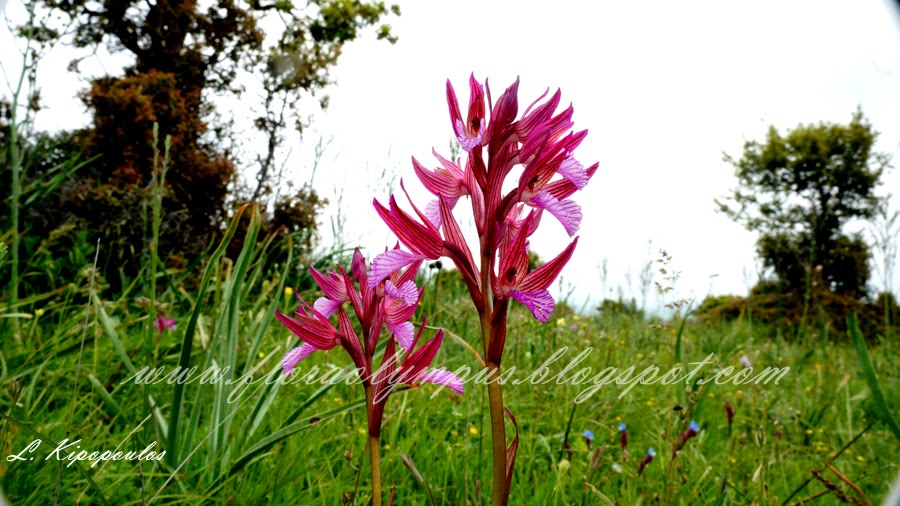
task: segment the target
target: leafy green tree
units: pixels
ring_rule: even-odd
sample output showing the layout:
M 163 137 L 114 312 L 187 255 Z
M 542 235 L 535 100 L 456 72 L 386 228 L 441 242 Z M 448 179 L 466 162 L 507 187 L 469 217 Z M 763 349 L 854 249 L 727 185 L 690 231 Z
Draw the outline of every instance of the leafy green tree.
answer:
M 725 154 L 725 160 L 735 168 L 738 185 L 726 198 L 716 201 L 720 211 L 750 230 L 761 234 L 757 246 L 765 266 L 773 271 L 778 285 L 784 290 L 806 295 L 812 288 L 824 289 L 831 293 L 860 299 L 867 294 L 869 247 L 858 234 L 847 235 L 843 229 L 850 220 L 872 218 L 880 201 L 874 192 L 884 171 L 889 167 L 889 156 L 872 150 L 878 134 L 858 110 L 847 125 L 823 123 L 815 125 L 801 125 L 783 135 L 771 126 L 764 142 L 750 141 L 745 143 L 742 156 L 737 160 Z
M 62 203 L 68 221 L 75 219 L 103 237 L 110 250 L 122 253 L 109 267 L 138 263 L 147 239 L 145 217 L 154 156 L 151 143 L 153 125 L 158 123 L 161 134 L 171 136 L 171 158 L 166 183 L 160 249 L 188 260 L 204 248 L 227 220 L 228 207 L 235 201 L 256 201 L 269 205 L 267 231 L 302 232 L 307 239 L 323 200 L 308 186 L 289 193 L 279 192 L 280 202 L 274 202 L 274 188 L 281 188 L 278 153 L 287 129 L 302 130 L 306 123 L 303 99 L 314 98 L 327 107 L 326 87 L 333 82 L 329 72 L 337 62 L 344 44 L 360 37 L 366 28 L 376 26 L 376 38 L 395 42 L 391 28 L 381 20 L 400 9 L 377 1 L 346 0 L 270 1 L 210 0 L 34 0 L 46 21 L 27 29 L 38 32 L 40 37 L 84 50 L 85 58 L 103 49 L 132 59 L 123 74 L 98 77 L 81 96 L 94 117 L 91 126 L 71 136 L 72 149 L 83 150 L 87 157 L 99 156 L 89 169 L 78 172 L 73 198 Z M 264 140 L 242 146 L 231 120 L 217 111 L 217 103 L 229 97 L 243 101 L 259 99 L 259 116 L 252 123 Z M 285 209 L 304 209 L 304 220 L 282 224 Z M 236 175 L 241 171 L 257 173 L 255 185 L 244 184 Z M 247 93 L 246 84 L 256 81 L 263 92 Z M 290 202 L 296 199 L 308 199 L 307 206 Z M 75 59 L 69 69 L 77 69 L 80 59 Z

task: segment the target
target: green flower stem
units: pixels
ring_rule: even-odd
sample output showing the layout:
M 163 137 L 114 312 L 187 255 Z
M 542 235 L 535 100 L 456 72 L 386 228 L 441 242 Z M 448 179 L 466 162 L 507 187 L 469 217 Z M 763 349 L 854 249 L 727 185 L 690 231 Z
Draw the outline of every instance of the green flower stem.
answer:
M 503 506 L 506 495 L 506 441 L 504 411 L 502 395 L 502 386 L 499 380 L 501 371 L 499 361 L 488 360 L 488 351 L 491 339 L 491 320 L 492 294 L 490 282 L 490 274 L 493 270 L 492 259 L 482 254 L 481 269 L 481 279 L 484 307 L 479 308 L 485 360 L 488 370 L 488 394 L 490 410 L 492 445 L 492 467 L 493 479 L 492 506 Z
M 370 453 L 370 459 L 372 479 L 372 493 L 373 497 L 372 502 L 372 506 L 382 506 L 382 500 L 381 474 L 380 463 L 380 433 L 374 433 L 371 422 L 369 425 L 369 436 L 368 441 Z M 373 386 L 368 383 L 365 387 L 368 417 L 373 417 L 374 396 Z

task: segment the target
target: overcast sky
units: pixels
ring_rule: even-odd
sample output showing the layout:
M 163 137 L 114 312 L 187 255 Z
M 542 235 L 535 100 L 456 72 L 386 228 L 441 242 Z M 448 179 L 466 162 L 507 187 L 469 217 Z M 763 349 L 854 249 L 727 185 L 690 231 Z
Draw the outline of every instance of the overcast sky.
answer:
M 601 167 L 586 189 L 574 196 L 584 208 L 580 245 L 563 274 L 564 285 L 574 288 L 573 303 L 594 305 L 602 296 L 600 265 L 608 259 L 607 295 L 614 297 L 618 286 L 640 303 L 639 270 L 663 248 L 673 256 L 672 268 L 682 273 L 674 294 L 701 299 L 708 293 L 744 293 L 756 280 L 754 236 L 716 212 L 713 199 L 725 195 L 735 183 L 733 168 L 722 161 L 722 151 L 739 156 L 745 140 L 762 139 L 769 124 L 783 131 L 804 122 L 848 122 L 858 105 L 881 134 L 877 148 L 897 157 L 900 137 L 900 15 L 884 0 L 845 2 L 813 1 L 697 2 L 555 2 L 399 1 L 403 16 L 390 20 L 399 41 L 395 46 L 369 38 L 348 45 L 333 75 L 337 80 L 327 114 L 320 114 L 287 161 L 292 180 L 307 181 L 318 137 L 333 139 L 316 172 L 315 185 L 334 202 L 328 213 L 337 212 L 335 192 L 343 192 L 339 210 L 348 218 L 345 235 L 374 252 L 386 246 L 391 236 L 371 209 L 371 198 L 388 199 L 383 173 L 407 180 L 407 188 L 418 187 L 409 157 L 433 166 L 432 147 L 446 155 L 452 138 L 443 87 L 449 77 L 465 103 L 468 74 L 489 79 L 495 98 L 519 75 L 521 103 L 528 104 L 547 88 L 561 88 L 564 104 L 573 103 L 575 127 L 590 133 L 575 155 L 587 165 L 597 160 Z M 42 71 L 46 106 L 38 124 L 44 128 L 75 127 L 88 121 L 83 106 L 72 97 L 85 83 L 62 72 L 69 57 L 51 55 Z M 549 218 L 532 245 L 545 260 L 558 253 L 567 238 L 560 225 Z M 888 173 L 880 192 L 900 193 L 900 176 L 896 169 Z M 412 195 L 424 206 L 429 196 L 417 189 Z M 322 241 L 332 241 L 326 216 Z M 115 65 L 85 62 L 114 72 Z M 234 104 L 236 116 L 251 115 Z M 4 32 L 0 48 L 9 42 Z M 9 69 L 8 52 L 2 58 Z

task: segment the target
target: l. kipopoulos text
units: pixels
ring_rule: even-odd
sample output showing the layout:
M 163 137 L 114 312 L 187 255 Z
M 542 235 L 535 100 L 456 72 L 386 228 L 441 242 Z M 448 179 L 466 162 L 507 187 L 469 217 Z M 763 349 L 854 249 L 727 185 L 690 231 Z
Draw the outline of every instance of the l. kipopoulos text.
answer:
M 59 461 L 68 461 L 67 468 L 78 461 L 91 461 L 91 467 L 95 467 L 100 461 L 121 460 L 133 461 L 137 460 L 148 461 L 161 461 L 165 456 L 165 449 L 159 453 L 152 451 L 157 444 L 153 441 L 141 451 L 98 450 L 90 451 L 81 449 L 81 439 L 71 441 L 65 437 L 55 448 L 51 449 L 43 460 L 48 461 L 52 459 Z M 44 442 L 40 439 L 35 439 L 21 451 L 15 454 L 9 455 L 5 458 L 8 462 L 34 460 L 33 453 L 41 447 Z

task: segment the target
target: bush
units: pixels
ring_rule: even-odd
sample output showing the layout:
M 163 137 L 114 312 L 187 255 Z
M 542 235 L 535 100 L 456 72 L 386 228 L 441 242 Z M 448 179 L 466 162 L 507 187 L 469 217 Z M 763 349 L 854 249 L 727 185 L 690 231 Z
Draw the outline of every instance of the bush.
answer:
M 746 312 L 746 308 L 747 302 L 745 298 L 733 295 L 722 295 L 718 296 L 707 296 L 693 313 L 701 320 L 712 321 L 733 321 L 743 316 Z

